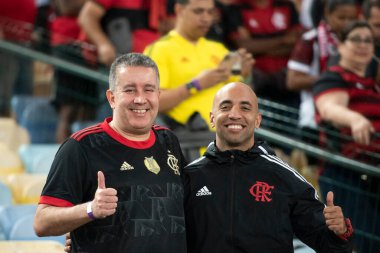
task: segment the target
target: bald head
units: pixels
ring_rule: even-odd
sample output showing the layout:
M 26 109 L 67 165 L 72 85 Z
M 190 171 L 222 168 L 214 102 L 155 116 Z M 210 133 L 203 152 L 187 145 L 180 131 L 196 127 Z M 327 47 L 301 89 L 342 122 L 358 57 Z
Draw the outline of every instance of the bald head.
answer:
M 223 86 L 216 94 L 214 98 L 212 110 L 210 116 L 211 126 L 216 128 L 216 145 L 221 151 L 232 149 L 236 149 L 244 151 L 250 149 L 254 144 L 254 130 L 260 126 L 261 119 L 261 115 L 258 111 L 258 100 L 256 95 L 248 85 L 240 82 L 234 82 Z
M 257 112 L 258 110 L 258 100 L 256 95 L 252 89 L 247 85 L 243 83 L 239 82 L 234 82 L 227 84 L 220 89 L 218 91 L 214 97 L 212 110 L 214 111 L 218 106 L 221 100 L 227 100 L 239 98 L 245 98 L 247 102 L 249 102 L 253 105 Z

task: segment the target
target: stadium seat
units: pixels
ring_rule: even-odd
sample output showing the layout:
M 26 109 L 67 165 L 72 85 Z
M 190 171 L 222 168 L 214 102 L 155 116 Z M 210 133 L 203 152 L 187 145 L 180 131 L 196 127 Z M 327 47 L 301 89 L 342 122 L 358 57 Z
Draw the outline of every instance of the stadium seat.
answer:
M 10 233 L 13 226 L 15 224 L 17 220 L 28 215 L 34 215 L 36 209 L 36 205 L 10 205 L 6 206 L 2 206 L 0 209 L 0 236 L 4 237 L 6 241 L 7 240 L 9 239 Z
M 13 204 L 12 203 L 12 193 L 10 189 L 7 185 L 0 181 L 0 206 L 9 205 Z
M 28 183 L 23 187 L 21 197 L 22 198 L 20 203 L 25 204 L 29 204 L 38 203 L 39 200 L 41 195 L 42 190 L 46 182 L 46 177 L 39 177 L 41 178 L 32 181 Z
M 47 175 L 45 174 L 34 174 L 23 173 L 19 174 L 13 174 L 8 176 L 7 180 L 8 184 L 12 191 L 15 203 L 22 204 L 37 204 L 43 187 L 46 181 Z
M 14 95 L 11 100 L 11 112 L 17 123 L 20 123 L 24 110 L 30 105 L 34 103 L 44 103 L 46 102 L 50 99 L 46 97 L 40 97 L 29 95 Z
M 29 214 L 17 220 L 14 225 L 13 225 L 9 235 L 9 240 L 53 240 L 63 244 L 65 243 L 65 235 L 59 236 L 38 237 L 35 233 L 33 226 L 34 220 L 34 214 Z
M 41 100 L 32 101 L 28 106 L 23 112 L 20 119 L 20 125 L 25 128 L 28 132 L 31 139 L 31 143 L 56 143 L 56 139 L 55 139 L 58 117 L 54 107 L 50 103 L 48 99 L 40 101 Z
M 9 241 L 0 241 L 0 252 L 3 253 L 18 253 L 22 252 L 23 253 L 63 253 L 64 247 L 63 245 L 55 241 L 48 240 L 38 241 L 11 241 L 7 240 Z
M 30 142 L 30 138 L 28 132 L 23 128 L 19 125 L 18 125 L 14 119 L 10 118 L 0 118 L 0 142 L 4 144 L 10 149 L 16 152 L 20 145 L 25 144 Z
M 93 121 L 78 121 L 74 122 L 71 126 L 71 132 L 74 133 L 80 130 L 90 126 L 93 125 L 97 124 L 99 122 Z
M 57 144 L 26 144 L 28 145 L 23 145 L 19 148 L 18 153 L 24 166 L 25 172 L 33 174 L 48 174 L 56 153 L 61 145 Z
M 23 166 L 21 160 L 18 155 L 15 151 L 9 149 L 5 144 L 1 143 L 0 146 L 0 175 L 8 175 L 14 173 L 19 173 L 23 172 Z

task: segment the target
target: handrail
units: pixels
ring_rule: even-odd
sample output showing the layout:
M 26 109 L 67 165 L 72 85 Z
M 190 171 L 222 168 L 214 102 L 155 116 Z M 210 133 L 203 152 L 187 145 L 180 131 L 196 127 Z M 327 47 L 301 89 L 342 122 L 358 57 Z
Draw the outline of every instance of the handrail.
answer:
M 267 141 L 272 142 L 281 146 L 289 148 L 296 148 L 301 150 L 312 156 L 317 158 L 321 158 L 327 160 L 332 163 L 347 167 L 361 173 L 371 175 L 380 178 L 380 168 L 370 165 L 351 159 L 344 157 L 338 154 L 334 154 L 324 150 L 318 147 L 302 142 L 296 140 L 271 131 L 263 128 L 260 128 L 255 130 L 255 136 L 263 138 Z M 215 132 L 205 131 L 194 132 L 190 135 L 188 131 L 177 131 L 176 134 L 181 142 L 181 146 L 184 148 L 191 147 L 193 143 L 202 146 L 207 146 L 211 141 L 215 139 Z
M 78 75 L 87 79 L 99 82 L 99 81 L 104 82 L 105 85 L 108 84 L 108 75 L 98 71 L 90 69 L 80 65 L 73 63 L 69 61 L 60 59 L 56 57 L 28 48 L 17 44 L 5 41 L 0 39 L 0 48 L 17 55 L 28 58 L 40 61 L 60 68 L 68 72 Z
M 380 168 L 350 159 L 337 154 L 333 154 L 314 146 L 276 133 L 262 128 L 255 131 L 256 137 L 262 137 L 269 141 L 285 147 L 297 148 L 304 151 L 311 156 L 327 160 L 332 163 L 341 165 L 359 172 L 375 176 L 380 178 Z M 0 49 L 28 58 L 40 61 L 60 68 L 64 70 L 98 82 L 108 83 L 108 78 L 106 74 L 93 70 L 65 60 L 60 59 L 55 57 L 26 47 L 2 40 L 0 40 Z M 207 140 L 213 140 L 215 133 L 205 131 L 207 132 L 197 132 L 196 135 L 202 138 L 194 138 L 194 135 L 184 134 L 178 133 L 180 141 L 188 141 L 193 143 L 198 140 L 203 144 L 207 145 Z M 261 99 L 260 102 L 267 105 L 271 102 Z M 276 108 L 284 110 L 279 104 Z
M 314 157 L 321 158 L 325 159 L 332 163 L 341 165 L 362 173 L 378 177 L 380 178 L 380 168 L 351 159 L 344 157 L 340 155 L 331 153 L 322 149 L 309 144 L 304 143 L 282 135 L 273 132 L 262 128 L 260 128 L 255 130 L 255 135 L 259 137 L 264 137 L 268 141 L 273 142 L 282 146 L 288 147 L 297 148 L 304 151 L 308 154 Z

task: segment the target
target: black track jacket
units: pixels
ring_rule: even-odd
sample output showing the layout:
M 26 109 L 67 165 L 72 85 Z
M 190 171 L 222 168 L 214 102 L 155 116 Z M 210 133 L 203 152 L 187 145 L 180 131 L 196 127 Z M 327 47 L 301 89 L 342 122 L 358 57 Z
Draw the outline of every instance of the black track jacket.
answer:
M 187 166 L 184 171 L 185 205 L 185 215 L 187 234 L 188 253 L 218 253 L 225 252 L 284 253 L 293 252 L 293 238 L 294 234 L 305 243 L 317 251 L 325 253 L 346 252 L 352 252 L 351 240 L 345 240 L 338 237 L 326 227 L 323 214 L 324 204 L 319 201 L 315 189 L 296 171 L 277 157 L 267 144 L 263 142 L 256 142 L 255 146 L 248 151 L 244 152 L 236 150 L 222 152 L 218 151 L 214 143 L 210 143 L 204 156 L 195 161 Z

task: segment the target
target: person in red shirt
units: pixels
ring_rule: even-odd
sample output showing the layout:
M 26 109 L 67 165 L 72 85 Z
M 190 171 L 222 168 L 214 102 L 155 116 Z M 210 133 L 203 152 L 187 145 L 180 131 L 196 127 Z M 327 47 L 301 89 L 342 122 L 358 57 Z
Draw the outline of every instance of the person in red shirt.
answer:
M 253 71 L 253 88 L 259 97 L 265 98 L 289 105 L 294 106 L 298 106 L 298 93 L 293 93 L 287 90 L 285 79 L 287 61 L 294 46 L 302 31 L 299 21 L 298 14 L 294 5 L 291 1 L 283 0 L 278 1 L 270 0 L 245 0 L 231 8 L 226 18 L 230 20 L 229 35 L 235 46 L 245 48 L 256 58 L 255 67 Z
M 96 57 L 92 56 L 93 60 L 97 59 L 100 63 L 106 66 L 110 65 L 117 55 L 130 52 L 142 52 L 146 46 L 156 40 L 159 36 L 159 20 L 166 18 L 166 7 L 165 9 L 166 0 L 157 0 L 153 1 L 141 0 L 95 0 L 93 1 L 88 1 L 85 5 L 79 16 L 79 23 L 84 32 L 85 39 L 96 45 Z
M 4 51 L 0 51 L 0 82 L 2 87 L 0 90 L 0 116 L 10 116 L 10 103 L 11 97 L 15 94 L 33 94 L 33 77 L 32 62 L 28 59 L 22 58 Z M 19 0 L 17 1 L 0 1 L 0 39 L 3 40 L 27 46 L 31 45 L 31 35 L 33 30 L 33 26 L 36 14 L 35 0 Z
M 99 96 L 98 83 L 67 72 L 59 69 L 55 69 L 54 74 L 55 85 L 53 99 L 53 103 L 56 107 L 59 115 L 59 120 L 56 133 L 56 139 L 58 143 L 62 143 L 65 139 L 69 137 L 71 133 L 71 124 L 76 121 L 87 121 L 94 120 L 95 116 L 96 108 L 99 103 Z M 87 65 L 82 55 L 82 47 L 91 46 L 90 44 L 80 42 L 78 39 L 80 32 L 80 28 L 77 22 L 77 17 L 81 9 L 87 0 L 52 0 L 53 17 L 50 27 L 50 39 L 52 50 L 52 54 L 58 58 L 73 62 L 82 65 Z

